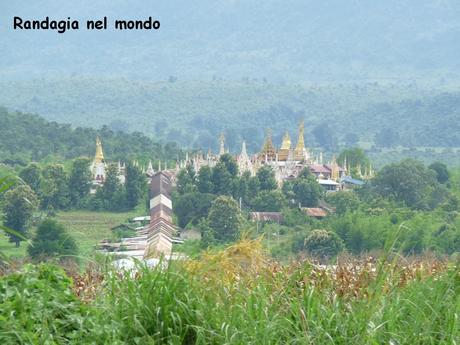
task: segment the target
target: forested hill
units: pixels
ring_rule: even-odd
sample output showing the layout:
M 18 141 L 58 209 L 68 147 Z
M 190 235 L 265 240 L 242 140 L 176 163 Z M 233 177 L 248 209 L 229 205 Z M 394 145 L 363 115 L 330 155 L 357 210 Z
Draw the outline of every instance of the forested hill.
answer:
M 142 0 L 91 0 L 67 1 L 64 5 L 54 0 L 20 1 L 3 1 L 0 14 L 0 34 L 3 48 L 0 58 L 0 74 L 5 78 L 56 77 L 73 75 L 110 76 L 120 75 L 131 78 L 148 78 L 162 81 L 173 75 L 181 79 L 210 79 L 214 76 L 238 79 L 244 77 L 274 80 L 298 80 L 329 81 L 370 79 L 374 80 L 425 79 L 460 79 L 460 65 L 458 57 L 460 53 L 460 2 L 456 0 L 390 0 L 380 1 L 358 0 L 349 1 L 337 0 L 201 0 L 197 1 L 175 0 L 146 1 Z M 13 31 L 10 24 L 13 16 L 20 16 L 24 19 L 42 19 L 48 16 L 52 19 L 79 19 L 83 26 L 87 19 L 98 19 L 106 15 L 110 19 L 143 19 L 152 16 L 161 21 L 161 30 L 153 32 L 115 32 L 111 30 L 100 32 L 89 32 L 82 30 L 60 34 L 53 32 L 27 32 Z
M 12 111 L 16 110 L 39 114 L 48 120 L 83 127 L 99 128 L 106 124 L 111 130 L 128 132 L 139 131 L 161 142 L 177 141 L 182 147 L 209 148 L 217 149 L 217 139 L 221 131 L 225 133 L 228 145 L 234 153 L 240 149 L 241 142 L 245 137 L 250 151 L 255 152 L 261 148 L 265 128 L 273 128 L 275 144 L 279 144 L 285 129 L 295 138 L 299 121 L 305 119 L 307 146 L 321 146 L 329 150 L 340 144 L 355 145 L 357 141 L 379 147 L 460 147 L 460 92 L 455 89 L 427 88 L 411 84 L 388 84 L 382 85 L 374 83 L 341 85 L 281 84 L 249 80 L 234 82 L 227 81 L 189 82 L 183 81 L 159 82 L 135 81 L 124 79 L 66 78 L 67 79 L 6 82 L 0 82 L 0 103 Z
M 64 160 L 82 156 L 93 157 L 95 150 L 95 141 L 98 134 L 101 138 L 106 159 L 113 162 L 118 160 L 137 159 L 145 160 L 164 159 L 175 160 L 179 152 L 176 144 L 161 145 L 140 133 L 134 133 L 130 134 L 110 131 L 106 126 L 99 130 L 78 127 L 73 130 L 70 125 L 64 125 L 53 122 L 48 122 L 39 116 L 20 113 L 10 113 L 4 108 L 0 108 L 0 163 L 12 166 L 20 166 L 32 161 L 41 161 L 64 162 Z

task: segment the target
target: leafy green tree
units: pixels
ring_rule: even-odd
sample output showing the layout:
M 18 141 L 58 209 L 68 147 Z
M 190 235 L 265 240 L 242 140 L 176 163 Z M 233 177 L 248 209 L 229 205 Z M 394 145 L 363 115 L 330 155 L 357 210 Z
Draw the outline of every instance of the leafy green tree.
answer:
M 188 164 L 185 168 L 180 170 L 177 176 L 177 192 L 180 194 L 190 193 L 195 191 L 196 189 L 195 183 L 196 181 L 196 173 L 192 165 Z
M 259 182 L 259 186 L 260 190 L 267 190 L 265 191 L 273 190 L 277 189 L 278 186 L 273 169 L 269 166 L 263 166 L 258 170 L 256 175 L 258 179 Z
M 334 206 L 338 215 L 342 215 L 349 211 L 353 211 L 358 209 L 360 203 L 359 199 L 356 194 L 350 191 L 339 191 L 339 192 L 328 194 L 326 200 L 333 206 Z
M 420 162 L 411 159 L 407 159 L 401 162 L 388 165 L 381 169 L 377 176 L 373 181 L 373 185 L 376 191 L 382 196 L 392 198 L 396 201 L 405 203 L 408 207 L 422 209 L 429 207 L 428 202 L 433 190 L 438 184 L 433 170 L 428 169 Z
M 67 233 L 62 225 L 51 219 L 46 219 L 38 226 L 37 231 L 33 239 L 31 244 L 28 248 L 28 255 L 35 260 L 41 260 L 57 256 L 63 257 L 66 256 L 74 256 L 78 254 L 78 249 L 75 240 Z
M 433 162 L 428 168 L 436 172 L 436 177 L 438 182 L 442 184 L 444 184 L 448 182 L 450 177 L 450 175 L 446 165 L 440 162 Z
M 127 207 L 131 209 L 136 207 L 146 194 L 147 190 L 147 185 L 146 178 L 140 169 L 129 162 L 126 166 L 126 179 L 125 184 Z
M 33 191 L 38 195 L 40 192 L 41 173 L 41 169 L 39 165 L 37 163 L 33 162 L 29 164 L 19 173 L 19 176 L 24 182 L 28 184 Z
M 126 204 L 126 197 L 124 193 L 118 176 L 118 167 L 114 164 L 110 164 L 107 168 L 106 173 L 106 177 L 103 186 L 99 188 L 96 194 L 97 199 L 101 200 L 104 209 L 111 210 L 121 210 L 125 208 Z
M 260 190 L 260 183 L 258 177 L 256 176 L 250 177 L 252 176 L 248 176 L 246 177 L 248 180 L 248 195 L 247 193 L 248 202 L 254 198 L 256 197 Z
M 34 213 L 39 208 L 39 201 L 37 196 L 29 186 L 25 185 L 20 185 L 7 191 L 4 195 L 3 207 L 4 217 L 4 226 L 13 230 L 25 237 Z M 21 238 L 9 233 L 10 241 L 15 243 L 16 247 L 20 246 Z
M 233 198 L 226 196 L 219 196 L 212 204 L 207 218 L 207 222 L 214 235 L 215 240 L 220 243 L 231 242 L 237 240 L 239 236 L 240 224 L 240 212 L 237 203 Z
M 211 209 L 212 202 L 215 198 L 214 194 L 205 193 L 193 192 L 188 194 L 179 195 L 173 204 L 174 213 L 177 217 L 179 227 L 184 228 L 191 222 L 196 225 L 199 220 L 207 217 L 210 207 Z
M 219 195 L 233 195 L 234 187 L 234 180 L 228 170 L 226 166 L 223 162 L 219 162 L 212 170 L 212 183 L 214 187 L 214 194 Z
M 286 199 L 284 195 L 281 191 L 277 190 L 273 190 L 267 191 L 266 190 L 260 192 L 254 200 L 253 203 L 253 210 L 261 212 L 279 212 L 282 208 L 286 206 Z
M 232 178 L 235 178 L 238 174 L 238 167 L 235 160 L 233 156 L 227 153 L 220 157 L 219 161 L 225 165 L 227 171 L 228 171 Z
M 235 180 L 234 197 L 237 201 L 241 199 L 245 204 L 248 204 L 248 199 L 249 199 L 248 195 L 249 191 L 249 181 L 251 177 L 250 173 L 246 170 L 241 177 Z
M 309 170 L 305 168 L 301 172 L 298 177 L 294 180 L 285 182 L 283 186 L 283 192 L 288 200 L 293 200 L 295 205 L 299 205 L 299 203 L 301 207 L 313 207 L 317 206 L 320 199 L 324 194 L 324 190 L 319 184 L 314 176 Z
M 199 170 L 197 181 L 197 185 L 199 193 L 213 193 L 212 174 L 210 167 L 208 166 L 202 166 Z
M 43 209 L 64 209 L 68 207 L 70 203 L 69 189 L 68 184 L 68 179 L 63 166 L 59 164 L 53 164 L 45 167 L 42 174 L 41 189 L 42 194 L 41 197 Z
M 314 230 L 305 238 L 304 247 L 307 251 L 309 253 L 313 256 L 321 258 L 329 258 L 335 256 L 339 253 L 344 249 L 344 245 L 341 239 L 333 232 L 317 229 L 319 230 Z
M 69 191 L 72 205 L 78 205 L 79 201 L 88 196 L 91 186 L 91 181 L 92 177 L 90 169 L 90 160 L 86 158 L 78 158 L 73 161 L 71 170 L 69 178 Z

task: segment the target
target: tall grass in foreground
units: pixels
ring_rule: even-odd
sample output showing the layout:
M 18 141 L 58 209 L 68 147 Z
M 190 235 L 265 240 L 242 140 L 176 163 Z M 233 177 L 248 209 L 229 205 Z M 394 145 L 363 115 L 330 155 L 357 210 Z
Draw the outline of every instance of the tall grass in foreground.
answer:
M 90 271 L 85 275 L 74 276 L 74 287 L 57 285 L 56 290 L 46 283 L 46 295 L 37 284 L 32 290 L 25 285 L 12 294 L 10 289 L 14 285 L 8 275 L 0 281 L 0 316 L 13 315 L 5 327 L 0 321 L 0 343 L 21 343 L 20 339 L 40 339 L 36 343 L 115 344 L 459 344 L 460 276 L 458 264 L 423 261 L 408 264 L 390 263 L 375 264 L 369 261 L 349 261 L 330 268 L 319 267 L 307 262 L 296 262 L 286 266 L 269 261 L 264 255 L 258 241 L 241 243 L 219 252 L 205 254 L 198 260 L 172 263 L 168 269 L 149 269 L 140 266 L 136 274 Z M 69 301 L 58 297 L 55 304 L 49 296 L 72 292 L 71 288 L 78 293 L 79 299 L 69 297 Z M 59 320 L 58 327 L 52 327 L 51 315 Z M 45 280 L 57 280 L 46 274 Z M 70 302 L 71 308 L 60 308 Z M 40 333 L 44 326 L 47 331 Z

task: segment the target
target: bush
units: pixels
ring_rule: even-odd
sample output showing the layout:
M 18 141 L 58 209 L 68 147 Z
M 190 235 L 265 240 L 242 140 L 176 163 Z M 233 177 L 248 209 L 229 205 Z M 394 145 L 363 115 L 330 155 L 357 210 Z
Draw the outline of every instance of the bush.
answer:
M 59 256 L 62 258 L 65 256 L 74 256 L 78 254 L 77 246 L 74 239 L 67 233 L 62 225 L 51 219 L 46 219 L 39 225 L 35 236 L 33 239 L 32 243 L 28 248 L 28 252 L 31 257 L 36 260 L 40 260 L 52 257 Z
M 87 323 L 90 310 L 79 301 L 71 289 L 71 279 L 66 276 L 63 270 L 55 266 L 45 265 L 34 266 L 26 265 L 21 272 L 11 274 L 0 279 L 0 343 L 5 344 L 59 344 L 78 343 L 82 336 L 88 330 Z
M 336 233 L 330 232 L 326 230 L 313 230 L 308 237 L 306 237 L 304 244 L 305 249 L 312 255 L 316 257 L 325 258 L 336 256 L 340 252 L 344 249 L 344 245 L 342 241 Z

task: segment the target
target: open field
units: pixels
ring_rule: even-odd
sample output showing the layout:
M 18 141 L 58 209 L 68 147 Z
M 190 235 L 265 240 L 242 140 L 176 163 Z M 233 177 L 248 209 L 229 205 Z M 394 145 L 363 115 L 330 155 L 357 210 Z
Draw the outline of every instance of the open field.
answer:
M 126 221 L 134 216 L 144 214 L 140 209 L 128 212 L 101 212 L 79 211 L 67 211 L 59 212 L 56 218 L 75 239 L 79 248 L 80 256 L 85 257 L 90 256 L 95 245 L 101 240 L 111 236 L 110 228 Z M 0 237 L 0 251 L 4 253 L 8 256 L 20 258 L 26 256 L 26 244 L 22 243 L 19 248 L 15 248 L 14 244 L 8 242 L 8 239 L 2 235 Z

